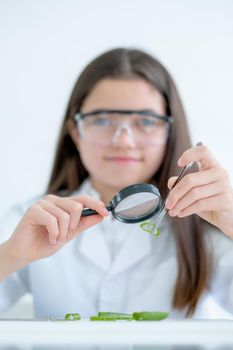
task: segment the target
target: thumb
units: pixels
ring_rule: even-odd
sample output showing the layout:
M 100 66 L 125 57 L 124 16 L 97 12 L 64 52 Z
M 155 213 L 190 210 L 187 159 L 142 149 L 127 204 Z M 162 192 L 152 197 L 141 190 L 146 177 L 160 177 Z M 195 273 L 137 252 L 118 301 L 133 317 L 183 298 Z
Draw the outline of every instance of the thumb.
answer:
M 170 178 L 169 179 L 167 185 L 169 189 L 170 191 L 174 185 L 176 180 L 177 180 L 178 176 L 174 176 Z
M 80 232 L 89 228 L 97 224 L 103 220 L 103 216 L 102 216 L 98 214 L 94 214 L 96 215 L 92 215 L 85 217 L 81 217 L 78 227 L 79 231 Z
M 75 231 L 75 235 L 76 235 L 85 230 L 99 223 L 103 220 L 103 216 L 99 215 L 100 214 L 97 214 L 88 216 L 84 217 L 81 217 L 81 218 L 78 225 L 77 229 Z

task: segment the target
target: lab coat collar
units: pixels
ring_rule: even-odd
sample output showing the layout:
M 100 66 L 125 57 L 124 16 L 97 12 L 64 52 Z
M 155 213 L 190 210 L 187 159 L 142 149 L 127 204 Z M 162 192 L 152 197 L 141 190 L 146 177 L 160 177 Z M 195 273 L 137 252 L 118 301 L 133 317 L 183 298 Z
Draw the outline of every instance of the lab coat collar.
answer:
M 78 247 L 79 252 L 93 263 L 106 272 L 108 272 L 109 276 L 113 276 L 129 268 L 133 265 L 137 263 L 145 257 L 151 252 L 151 242 L 149 234 L 142 231 L 139 226 L 134 228 L 132 232 L 130 224 L 126 224 L 128 227 L 129 232 L 129 236 L 124 242 L 122 246 L 114 260 L 112 262 L 110 254 L 109 248 L 103 235 L 101 229 L 99 225 L 93 227 L 82 233 L 82 238 L 80 243 Z
M 128 232 L 130 236 L 128 238 L 124 243 L 121 248 L 118 254 L 113 262 L 110 273 L 111 276 L 115 275 L 137 263 L 151 253 L 151 238 L 149 233 L 143 232 L 138 223 L 136 226 L 135 224 L 133 230 L 130 224 L 124 224 L 127 225 Z
M 79 253 L 80 253 L 92 262 L 105 271 L 110 267 L 111 263 L 111 258 L 109 250 L 106 242 L 105 239 L 97 225 L 97 226 L 92 227 L 82 233 L 82 236 L 81 241 L 78 247 Z

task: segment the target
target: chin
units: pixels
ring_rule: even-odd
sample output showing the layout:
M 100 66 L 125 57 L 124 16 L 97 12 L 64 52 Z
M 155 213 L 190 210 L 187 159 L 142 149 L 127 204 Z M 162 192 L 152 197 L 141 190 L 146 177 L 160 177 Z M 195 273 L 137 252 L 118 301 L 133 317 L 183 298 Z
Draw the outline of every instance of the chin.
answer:
M 111 178 L 111 183 L 109 183 L 109 186 L 116 189 L 117 190 L 119 190 L 131 185 L 139 183 L 143 183 L 146 182 L 141 179 L 135 178 L 121 178 L 123 177 L 116 179 L 115 182 L 113 178 Z M 120 175 L 119 173 L 119 177 L 120 177 Z

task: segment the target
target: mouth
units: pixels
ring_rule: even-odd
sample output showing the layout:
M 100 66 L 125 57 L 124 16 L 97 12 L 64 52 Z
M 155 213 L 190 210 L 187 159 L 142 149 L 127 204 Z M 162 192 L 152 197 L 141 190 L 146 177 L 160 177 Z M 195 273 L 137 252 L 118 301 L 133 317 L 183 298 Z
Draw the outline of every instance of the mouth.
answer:
M 135 157 L 121 156 L 115 156 L 111 157 L 105 157 L 105 160 L 108 161 L 115 163 L 124 164 L 133 164 L 137 163 L 142 162 L 142 158 Z

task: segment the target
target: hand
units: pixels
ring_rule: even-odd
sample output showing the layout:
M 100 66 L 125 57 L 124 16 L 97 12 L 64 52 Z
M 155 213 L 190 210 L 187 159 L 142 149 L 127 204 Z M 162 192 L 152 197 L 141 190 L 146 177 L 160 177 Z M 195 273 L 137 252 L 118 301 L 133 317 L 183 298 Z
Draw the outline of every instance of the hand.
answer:
M 8 242 L 8 246 L 14 259 L 26 264 L 35 260 L 52 255 L 62 247 L 66 243 L 74 238 L 82 231 L 100 222 L 108 213 L 103 202 L 92 198 L 88 196 L 83 196 L 63 198 L 52 195 L 48 195 L 29 208 L 17 226 L 12 236 Z M 98 214 L 85 217 L 81 217 L 82 207 L 87 207 L 96 210 Z
M 200 165 L 199 172 L 185 175 L 170 192 L 166 202 L 166 207 L 170 216 L 175 217 L 173 216 L 183 217 L 196 214 L 217 227 L 227 235 L 233 238 L 233 190 L 230 183 L 229 177 L 227 173 L 216 160 L 207 147 L 202 145 L 186 150 L 178 161 L 178 165 L 182 167 L 190 163 L 197 161 Z M 168 184 L 169 189 L 171 189 L 177 177 L 173 177 L 169 179 Z

